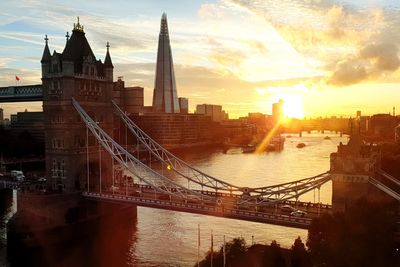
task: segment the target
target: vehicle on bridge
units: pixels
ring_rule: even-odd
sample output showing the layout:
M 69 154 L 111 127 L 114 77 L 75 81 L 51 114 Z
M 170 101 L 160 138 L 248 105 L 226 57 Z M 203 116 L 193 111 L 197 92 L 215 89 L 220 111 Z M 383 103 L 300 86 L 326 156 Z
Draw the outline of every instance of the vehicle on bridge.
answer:
M 284 205 L 280 207 L 280 210 L 283 212 L 291 213 L 296 211 L 297 210 L 293 207 L 289 205 Z
M 296 217 L 303 217 L 307 216 L 307 213 L 304 211 L 300 210 L 296 210 L 292 212 L 291 211 L 290 215 Z

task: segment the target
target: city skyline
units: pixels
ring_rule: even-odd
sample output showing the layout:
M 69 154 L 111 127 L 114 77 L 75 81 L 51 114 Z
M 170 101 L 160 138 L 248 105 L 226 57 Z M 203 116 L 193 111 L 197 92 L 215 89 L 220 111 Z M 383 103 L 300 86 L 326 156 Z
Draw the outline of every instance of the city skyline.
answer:
M 3 48 L 0 52 L 0 86 L 15 85 L 15 74 L 21 78 L 20 84 L 40 84 L 40 60 L 44 45 L 44 35 L 48 33 L 50 52 L 61 52 L 64 45 L 66 31 L 71 32 L 76 16 L 80 16 L 96 56 L 102 58 L 106 50 L 105 42 L 110 41 L 110 51 L 115 67 L 115 76 L 123 76 L 129 86 L 144 86 L 145 105 L 150 105 L 153 96 L 159 20 L 164 11 L 168 14 L 170 36 L 179 96 L 188 97 L 191 112 L 198 103 L 220 104 L 234 118 L 252 112 L 271 113 L 271 104 L 281 98 L 288 104 L 287 114 L 291 117 L 337 115 L 353 115 L 357 109 L 369 114 L 376 113 L 389 113 L 395 104 L 394 100 L 399 96 L 400 77 L 398 51 L 400 36 L 395 28 L 398 18 L 400 5 L 394 1 L 367 1 L 361 4 L 357 1 L 311 1 L 307 4 L 296 1 L 256 1 L 251 3 L 238 0 L 225 1 L 194 1 L 182 6 L 180 1 L 165 2 L 155 1 L 143 3 L 77 3 L 60 3 L 53 5 L 45 2 L 25 1 L 16 3 L 4 1 L 1 10 L 0 39 Z M 6 116 L 17 111 L 41 109 L 41 103 L 4 106 Z M 287 12 L 284 21 L 282 10 Z

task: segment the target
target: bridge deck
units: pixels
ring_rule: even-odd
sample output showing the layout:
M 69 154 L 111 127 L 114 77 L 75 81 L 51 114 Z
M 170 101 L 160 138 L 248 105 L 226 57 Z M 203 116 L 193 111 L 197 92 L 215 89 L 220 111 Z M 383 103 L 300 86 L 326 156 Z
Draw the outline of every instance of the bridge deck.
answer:
M 223 205 L 212 205 L 212 203 L 205 203 L 192 201 L 187 201 L 179 199 L 164 199 L 166 195 L 160 195 L 159 197 L 141 196 L 134 196 L 115 194 L 111 192 L 102 193 L 82 192 L 85 198 L 97 201 L 128 203 L 140 206 L 161 209 L 207 215 L 242 220 L 280 225 L 306 229 L 311 224 L 312 218 L 318 216 L 316 213 L 312 213 L 308 214 L 308 217 L 298 217 L 290 216 L 277 209 L 272 208 L 260 211 L 242 207 L 226 207 Z M 326 212 L 330 208 L 325 208 L 324 212 Z
M 38 101 L 42 101 L 43 99 L 43 93 L 42 84 L 38 84 L 34 85 L 12 86 L 4 87 L 0 87 L 0 103 L 9 102 L 17 102 Z

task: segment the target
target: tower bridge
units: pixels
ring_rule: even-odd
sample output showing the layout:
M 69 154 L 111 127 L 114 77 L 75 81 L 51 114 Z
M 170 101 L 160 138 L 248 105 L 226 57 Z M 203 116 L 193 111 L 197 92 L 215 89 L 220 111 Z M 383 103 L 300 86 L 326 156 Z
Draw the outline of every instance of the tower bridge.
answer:
M 113 69 L 109 44 L 107 43 L 104 63 L 96 58 L 87 40 L 82 26 L 79 22 L 74 25 L 71 37 L 67 39 L 66 45 L 62 53 L 54 52 L 50 53 L 47 36 L 41 61 L 42 69 L 42 85 L 34 87 L 14 87 L 0 88 L 0 101 L 26 101 L 34 99 L 42 99 L 44 112 L 47 190 L 64 194 L 79 192 L 86 199 L 102 202 L 120 203 L 238 219 L 306 228 L 313 218 L 325 212 L 342 211 L 354 203 L 359 197 L 374 195 L 381 197 L 378 190 L 398 201 L 400 197 L 399 191 L 391 185 L 398 180 L 381 171 L 379 151 L 372 147 L 363 146 L 362 141 L 356 138 L 350 141 L 348 145 L 339 145 L 338 152 L 331 155 L 331 170 L 308 178 L 294 178 L 292 182 L 258 187 L 249 187 L 239 186 L 207 174 L 184 161 L 165 149 L 132 121 L 125 111 L 114 98 Z M 115 136 L 113 129 L 120 121 L 136 142 L 137 148 L 134 152 L 128 151 L 127 144 Z M 332 181 L 332 206 L 320 204 L 319 191 L 328 181 Z M 169 70 L 167 74 L 170 80 L 174 76 L 169 42 L 163 41 L 165 56 L 159 58 L 168 62 Z M 4 180 L 0 183 L 0 187 L 19 188 L 26 193 L 38 185 L 26 185 Z M 307 212 L 305 217 L 295 217 L 279 208 L 286 204 Z M 301 196 L 311 191 L 318 192 L 317 203 L 307 203 L 298 201 Z M 64 215 L 57 206 L 42 213 L 50 220 L 54 212 L 62 219 Z M 74 207 L 77 201 L 68 200 L 64 207 L 66 211 Z M 122 169 L 131 174 L 124 177 L 116 177 L 117 169 Z M 175 88 L 175 81 L 164 88 L 157 87 L 157 92 L 165 92 L 166 88 Z M 162 84 L 162 72 L 158 71 L 157 86 Z M 167 28 L 165 15 L 162 19 L 163 33 Z M 169 112 L 173 113 L 178 111 L 176 104 Z M 137 154 L 146 154 L 146 162 Z M 43 193 L 40 204 L 47 197 Z

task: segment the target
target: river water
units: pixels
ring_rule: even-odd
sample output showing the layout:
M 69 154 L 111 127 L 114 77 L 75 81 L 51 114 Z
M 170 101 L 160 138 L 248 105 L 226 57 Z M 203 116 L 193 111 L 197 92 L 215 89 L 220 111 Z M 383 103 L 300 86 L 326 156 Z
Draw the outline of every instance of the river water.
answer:
M 126 236 L 127 242 L 122 249 L 126 250 L 124 262 L 129 266 L 193 266 L 197 260 L 197 245 L 198 225 L 200 225 L 201 240 L 200 253 L 201 259 L 210 248 L 211 231 L 213 231 L 215 249 L 219 249 L 225 234 L 227 242 L 235 237 L 243 237 L 249 245 L 253 241 L 259 243 L 269 243 L 274 239 L 284 247 L 290 247 L 299 235 L 305 243 L 307 236 L 307 231 L 293 228 L 200 215 L 138 207 L 136 224 L 132 226 L 132 231 L 126 231 L 131 236 Z M 303 137 L 294 136 L 286 138 L 285 146 L 282 151 L 257 154 L 243 154 L 240 149 L 231 149 L 225 153 L 221 150 L 216 149 L 193 153 L 189 151 L 182 153 L 179 156 L 192 165 L 206 173 L 237 185 L 250 187 L 272 185 L 291 181 L 316 175 L 329 170 L 329 155 L 336 150 L 339 142 L 347 143 L 347 137 L 341 137 L 337 134 L 326 132 L 322 134 L 314 132 L 312 133 L 303 133 Z M 1 227 L 0 231 L 4 237 L 4 222 L 16 208 L 15 201 L 11 200 L 2 215 Z M 328 183 L 321 188 L 319 200 L 323 203 L 330 203 L 331 197 L 331 184 Z M 311 191 L 299 199 L 303 201 L 317 201 L 318 192 Z M 305 147 L 300 149 L 295 147 L 299 142 L 306 143 Z M 82 254 L 86 257 L 107 257 L 107 255 L 88 255 Z M 323 139 L 327 135 L 331 139 Z

